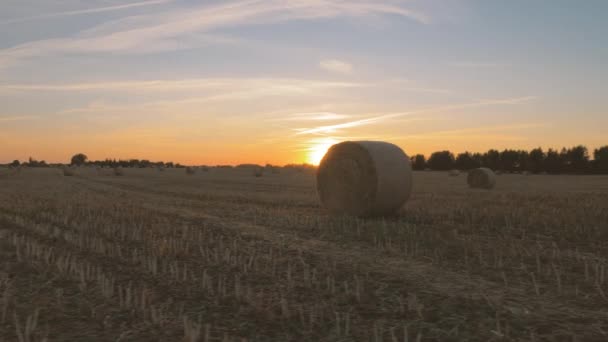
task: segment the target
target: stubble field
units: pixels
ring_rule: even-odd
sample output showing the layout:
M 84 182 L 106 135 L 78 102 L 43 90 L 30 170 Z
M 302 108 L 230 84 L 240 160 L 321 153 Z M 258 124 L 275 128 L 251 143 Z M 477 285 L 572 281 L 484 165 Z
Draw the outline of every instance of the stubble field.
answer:
M 211 341 L 545 341 L 608 341 L 608 176 L 499 175 L 497 188 L 491 191 L 467 189 L 464 173 L 454 178 L 439 172 L 414 172 L 414 193 L 397 217 L 365 220 L 327 215 L 318 204 L 313 173 L 286 171 L 257 178 L 250 171 L 213 169 L 187 176 L 184 170 L 126 169 L 123 177 L 114 176 L 110 169 L 80 169 L 74 177 L 64 177 L 59 169 L 25 169 L 16 175 L 0 168 L 0 341 Z

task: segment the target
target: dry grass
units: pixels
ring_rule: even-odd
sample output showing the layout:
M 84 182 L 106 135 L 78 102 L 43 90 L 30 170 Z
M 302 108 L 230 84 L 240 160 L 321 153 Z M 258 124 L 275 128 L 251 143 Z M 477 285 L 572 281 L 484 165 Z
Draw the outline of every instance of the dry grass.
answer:
M 254 180 L 249 170 L 217 169 L 196 181 L 175 168 L 162 173 L 146 169 L 131 169 L 122 177 L 99 177 L 94 170 L 83 170 L 79 177 L 64 177 L 51 169 L 32 169 L 17 176 L 0 179 L 0 340 L 7 341 L 117 341 L 498 341 L 553 340 L 604 341 L 608 330 L 606 259 L 608 252 L 603 242 L 608 238 L 608 177 L 543 176 L 503 175 L 493 192 L 468 189 L 466 182 L 456 182 L 440 172 L 415 172 L 413 196 L 396 218 L 367 220 L 332 217 L 321 213 L 311 174 L 293 172 Z

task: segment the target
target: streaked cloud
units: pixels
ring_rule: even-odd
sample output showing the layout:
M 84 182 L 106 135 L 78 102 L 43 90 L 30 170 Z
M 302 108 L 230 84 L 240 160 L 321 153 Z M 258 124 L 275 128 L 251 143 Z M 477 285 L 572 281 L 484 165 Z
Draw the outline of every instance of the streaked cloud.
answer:
M 394 118 L 417 114 L 430 113 L 436 113 L 450 110 L 502 104 L 505 105 L 519 104 L 537 98 L 533 96 L 524 97 L 490 100 L 484 100 L 471 103 L 450 105 L 412 111 L 406 112 L 386 114 L 367 118 L 343 123 L 332 125 L 321 126 L 308 129 L 294 129 L 297 131 L 296 135 L 326 133 L 331 133 L 336 131 L 336 130 L 355 127 L 372 124 Z
M 63 17 L 99 13 L 115 11 L 147 6 L 169 3 L 175 0 L 150 0 L 148 1 L 143 1 L 125 4 L 92 8 L 58 12 L 48 13 L 32 16 L 17 18 L 4 21 L 0 21 L 0 25 L 3 25 L 17 23 L 35 20 Z
M 186 79 L 130 80 L 99 82 L 71 83 L 62 83 L 0 84 L 0 91 L 7 90 L 27 92 L 28 91 L 46 91 L 69 92 L 79 91 L 83 92 L 90 91 L 110 91 L 157 92 L 169 92 L 173 91 L 214 89 L 218 90 L 227 89 L 232 90 L 245 88 L 250 89 L 275 89 L 287 92 L 304 92 L 316 89 L 362 87 L 364 83 L 347 82 L 289 78 L 204 78 Z
M 309 112 L 307 113 L 296 113 L 286 116 L 278 118 L 273 119 L 270 121 L 328 121 L 344 119 L 351 117 L 350 115 L 343 114 L 339 114 L 332 112 Z
M 507 65 L 507 64 L 495 62 L 480 62 L 464 61 L 461 61 L 457 62 L 453 62 L 449 63 L 450 66 L 464 68 L 490 68 L 503 67 Z
M 200 34 L 223 28 L 248 25 L 261 25 L 296 20 L 309 20 L 340 17 L 362 17 L 370 15 L 387 14 L 399 15 L 423 23 L 429 21 L 426 16 L 398 5 L 382 4 L 369 0 L 350 1 L 328 0 L 292 0 L 288 1 L 274 0 L 243 0 L 211 5 L 194 6 L 189 8 L 181 8 L 148 15 L 132 16 L 108 22 L 82 32 L 74 37 L 35 41 L 0 50 L 0 67 L 5 67 L 28 58 L 60 54 L 97 53 L 103 52 L 144 53 L 179 50 L 212 43 L 221 43 L 221 40 L 215 40 L 213 35 L 206 36 Z
M 324 60 L 319 63 L 319 66 L 323 69 L 327 71 L 344 74 L 348 74 L 352 73 L 353 69 L 352 65 L 346 62 L 334 59 L 330 59 L 328 60 Z
M 0 116 L 0 122 L 18 121 L 31 120 L 39 118 L 39 116 L 33 115 L 22 115 L 18 116 Z

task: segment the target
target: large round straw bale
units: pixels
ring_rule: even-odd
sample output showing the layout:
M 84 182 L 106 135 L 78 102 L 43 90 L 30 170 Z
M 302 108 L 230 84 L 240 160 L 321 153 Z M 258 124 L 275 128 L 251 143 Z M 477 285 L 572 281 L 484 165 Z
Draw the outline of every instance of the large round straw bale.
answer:
M 460 175 L 460 171 L 456 169 L 451 170 L 449 172 L 449 176 L 458 176 Z
M 65 166 L 61 169 L 63 170 L 63 175 L 66 176 L 74 176 L 75 174 L 75 169 L 71 167 Z
M 495 186 L 496 182 L 496 177 L 494 173 L 491 169 L 487 168 L 478 168 L 469 171 L 467 178 L 468 185 L 472 188 L 491 189 Z
M 185 172 L 186 170 L 186 174 L 191 175 L 195 174 L 195 169 L 192 167 L 186 167 Z
M 123 176 L 124 174 L 123 168 L 121 167 L 115 167 L 114 170 L 114 175 L 117 176 Z
M 333 214 L 345 214 L 359 217 L 388 215 L 393 214 L 408 200 L 412 189 L 412 170 L 409 157 L 397 146 L 391 143 L 376 141 L 348 141 L 333 145 L 324 156 L 317 170 L 317 188 L 322 204 Z

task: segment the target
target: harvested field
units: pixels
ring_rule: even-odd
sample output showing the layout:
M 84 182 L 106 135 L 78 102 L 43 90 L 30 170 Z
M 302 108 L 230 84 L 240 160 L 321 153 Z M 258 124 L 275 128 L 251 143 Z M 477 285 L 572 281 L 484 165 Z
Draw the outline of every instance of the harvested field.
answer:
M 608 176 L 503 175 L 492 192 L 470 189 L 461 177 L 446 177 L 445 172 L 414 172 L 412 195 L 397 217 L 388 219 L 360 219 L 331 216 L 324 212 L 316 195 L 314 174 L 286 170 L 252 178 L 250 170 L 216 169 L 189 176 L 181 169 L 127 169 L 123 178 L 86 169 L 72 177 L 64 177 L 55 170 L 31 168 L 0 180 L 0 341 L 19 341 L 18 334 L 31 341 L 152 341 L 534 341 L 603 341 L 608 339 L 608 276 Z

